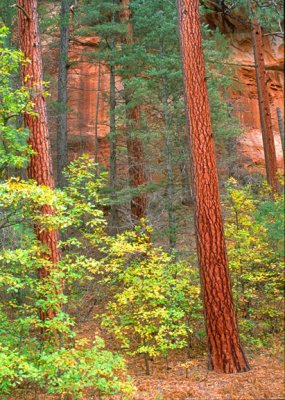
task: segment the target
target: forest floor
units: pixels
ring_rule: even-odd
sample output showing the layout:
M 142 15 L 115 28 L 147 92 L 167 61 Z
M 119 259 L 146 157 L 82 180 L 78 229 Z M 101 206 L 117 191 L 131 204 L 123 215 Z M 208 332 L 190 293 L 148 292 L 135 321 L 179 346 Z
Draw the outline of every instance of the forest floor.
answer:
M 155 371 L 152 376 L 148 377 L 130 372 L 138 389 L 138 393 L 134 398 L 137 400 L 190 400 L 198 399 L 209 400 L 264 400 L 262 399 L 280 400 L 284 399 L 284 370 L 282 361 L 268 356 L 258 356 L 250 360 L 251 371 L 243 374 L 233 375 L 225 375 L 207 371 L 206 365 L 207 365 L 206 357 L 194 360 L 188 371 L 188 378 L 186 378 L 185 369 L 181 368 L 179 360 L 171 361 L 172 368 L 168 371 L 163 370 L 157 366 Z
M 285 400 L 284 381 L 284 353 L 280 338 L 275 338 L 272 346 L 258 351 L 252 351 L 248 348 L 244 348 L 250 362 L 251 370 L 245 373 L 231 375 L 219 374 L 207 370 L 207 359 L 206 348 L 201 345 L 191 350 L 191 359 L 187 359 L 184 352 L 173 352 L 167 361 L 163 358 L 157 359 L 150 363 L 151 375 L 146 377 L 143 357 L 131 357 L 127 359 L 128 374 L 132 379 L 137 391 L 131 400 L 266 400 Z M 113 351 L 117 350 L 114 340 L 104 333 L 91 318 L 87 322 L 81 323 L 78 331 L 79 337 L 84 337 L 93 341 L 98 334 L 106 341 L 106 348 Z M 8 400 L 35 400 L 34 394 L 30 391 L 20 394 L 17 390 Z M 38 395 L 36 400 L 55 400 L 59 397 L 45 394 Z M 87 395 L 80 400 L 98 400 L 98 396 Z M 104 400 L 122 400 L 123 396 L 109 396 Z
M 128 359 L 128 373 L 132 378 L 137 390 L 134 400 L 258 400 L 281 400 L 285 399 L 284 382 L 284 353 L 280 342 L 277 338 L 272 347 L 253 352 L 245 348 L 251 368 L 249 372 L 231 375 L 219 374 L 207 370 L 207 358 L 206 349 L 194 349 L 193 358 L 187 361 L 184 353 L 178 351 L 173 353 L 166 363 L 166 359 L 158 359 L 151 363 L 151 376 L 145 376 L 144 358 L 136 357 Z M 96 333 L 96 326 L 90 322 L 81 325 L 80 334 L 91 339 Z M 112 347 L 112 341 L 105 337 L 107 348 Z M 121 400 L 120 396 L 113 396 L 107 400 Z M 94 400 L 91 396 L 83 400 Z

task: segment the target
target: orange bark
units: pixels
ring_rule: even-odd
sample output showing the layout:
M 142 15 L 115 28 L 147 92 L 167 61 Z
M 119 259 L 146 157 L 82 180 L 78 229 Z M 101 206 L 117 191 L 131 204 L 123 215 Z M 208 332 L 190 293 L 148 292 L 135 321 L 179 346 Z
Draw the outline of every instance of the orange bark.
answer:
M 278 191 L 277 167 L 277 163 L 274 139 L 274 135 L 272 126 L 270 106 L 267 85 L 267 79 L 264 58 L 264 47 L 262 35 L 262 30 L 256 18 L 254 18 L 252 22 L 252 37 L 256 70 L 256 76 L 258 92 L 259 106 L 260 116 L 262 131 L 263 145 L 264 149 L 267 180 L 273 191 Z
M 24 119 L 26 127 L 30 130 L 29 144 L 30 144 L 35 153 L 31 158 L 28 168 L 28 177 L 35 180 L 38 185 L 43 185 L 54 189 L 54 182 L 48 129 L 46 103 L 43 93 L 44 89 L 43 82 L 42 61 L 37 9 L 37 0 L 17 0 L 18 12 L 18 27 L 21 50 L 29 61 L 24 64 L 22 68 L 22 76 L 25 86 L 29 88 L 34 105 L 34 109 L 37 114 L 35 117 L 25 113 Z M 51 261 L 51 265 L 55 266 L 59 259 L 58 239 L 58 235 L 56 231 L 42 230 L 38 224 L 35 228 L 37 238 L 47 249 L 43 256 Z M 45 312 L 40 310 L 40 316 L 42 320 L 54 317 L 52 310 Z M 49 271 L 46 267 L 39 269 L 39 279 L 43 279 L 49 275 Z M 43 206 L 40 211 L 44 214 L 52 214 L 54 210 L 49 206 Z
M 130 101 L 131 94 L 126 92 L 127 120 L 126 126 L 127 136 L 127 145 L 129 169 L 129 179 L 131 188 L 139 188 L 146 184 L 147 180 L 144 167 L 144 155 L 143 144 L 141 140 L 133 135 L 133 131 L 140 129 L 140 109 L 138 105 L 128 110 L 128 104 Z M 136 223 L 142 218 L 146 216 L 147 202 L 147 196 L 144 192 L 131 199 L 131 214 L 133 222 Z M 133 28 L 131 20 L 130 0 L 121 0 L 122 7 L 121 14 L 121 19 L 127 22 L 127 29 L 126 42 L 130 47 L 133 43 Z
M 210 111 L 206 81 L 204 56 L 203 52 L 198 0 L 179 0 L 178 4 L 179 16 L 179 24 L 185 91 L 186 106 L 189 129 L 192 178 L 194 201 L 196 234 L 198 255 L 200 270 L 205 319 L 209 351 L 209 368 L 218 372 L 231 373 L 247 371 L 249 367 L 241 346 L 238 331 L 231 290 L 229 271 L 224 237 L 221 207 L 213 135 L 210 116 Z

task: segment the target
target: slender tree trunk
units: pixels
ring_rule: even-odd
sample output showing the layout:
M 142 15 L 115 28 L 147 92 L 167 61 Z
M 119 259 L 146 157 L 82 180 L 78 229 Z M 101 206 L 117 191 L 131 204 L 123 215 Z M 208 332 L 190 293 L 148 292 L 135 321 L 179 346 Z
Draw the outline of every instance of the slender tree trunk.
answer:
M 163 121 L 165 128 L 165 164 L 167 184 L 167 203 L 168 221 L 168 225 L 169 245 L 170 249 L 176 249 L 177 234 L 177 228 L 175 216 L 174 203 L 174 177 L 172 155 L 172 149 L 171 132 L 168 102 L 168 84 L 167 79 L 165 75 L 163 75 L 162 80 Z M 160 45 L 160 55 L 163 60 L 164 54 L 163 42 Z
M 35 152 L 30 161 L 28 168 L 28 177 L 35 180 L 38 185 L 44 185 L 54 189 L 54 184 L 47 118 L 46 102 L 43 93 L 43 85 L 42 62 L 37 9 L 37 0 L 17 0 L 18 10 L 18 27 L 20 42 L 20 49 L 30 61 L 24 64 L 22 68 L 22 78 L 24 83 L 31 91 L 32 95 L 32 99 L 37 116 L 32 116 L 28 114 L 24 114 L 25 125 L 30 131 L 29 143 Z M 42 230 L 38 224 L 35 228 L 37 239 L 47 248 L 47 252 L 42 256 L 49 259 L 54 268 L 59 260 L 58 239 L 58 235 L 56 231 Z M 42 320 L 49 318 L 53 318 L 54 314 L 51 309 L 48 311 L 40 311 L 40 316 Z M 47 266 L 39 269 L 39 278 L 44 280 L 49 274 L 49 270 Z M 48 206 L 43 206 L 40 211 L 44 214 L 53 214 L 52 208 Z
M 79 131 L 79 153 L 81 157 L 84 151 L 83 134 L 82 135 L 83 129 L 84 114 L 82 104 L 81 99 L 79 96 L 78 103 L 78 107 Z M 81 74 L 80 79 L 79 92 L 83 97 L 84 90 L 84 86 L 85 76 Z
M 99 147 L 98 132 L 99 112 L 100 99 L 101 83 L 101 63 L 99 60 L 98 67 L 98 75 L 97 86 L 96 101 L 95 120 L 95 145 L 94 160 L 97 165 L 98 162 Z
M 140 110 L 139 106 L 130 107 L 129 104 L 131 100 L 132 93 L 128 93 L 126 88 L 126 107 L 127 111 L 126 118 L 127 116 L 126 129 L 127 145 L 129 168 L 129 179 L 131 188 L 139 190 L 147 181 L 145 170 L 143 143 L 138 137 L 135 137 L 136 133 L 140 128 Z M 131 216 L 133 223 L 137 223 L 146 216 L 147 202 L 147 196 L 145 193 L 141 193 L 132 198 L 131 203 Z M 130 0 L 121 0 L 122 7 L 121 18 L 122 20 L 127 22 L 127 29 L 126 42 L 128 46 L 133 46 L 133 28 L 131 20 L 130 4 Z
M 180 37 L 185 89 L 185 95 L 190 141 L 191 168 L 193 189 L 198 257 L 200 268 L 203 303 L 209 351 L 209 368 L 218 372 L 231 373 L 247 371 L 249 367 L 241 346 L 234 309 L 230 281 L 228 262 L 226 252 L 217 172 L 214 145 L 213 134 L 210 117 L 210 111 L 205 74 L 205 65 L 203 52 L 198 0 L 179 0 L 178 4 Z
M 133 137 L 133 132 L 131 131 L 139 128 L 140 122 L 140 112 L 138 106 L 133 109 L 127 111 L 127 148 L 128 152 L 129 174 L 130 186 L 134 189 L 140 190 L 141 187 L 146 184 L 146 177 L 144 167 L 144 153 L 142 141 L 138 138 Z M 141 193 L 132 198 L 131 203 L 131 217 L 134 224 L 137 224 L 142 218 L 146 217 L 147 201 L 147 196 L 145 193 Z M 136 125 L 134 128 L 134 123 Z
M 190 150 L 189 135 L 187 134 L 185 135 L 180 132 L 184 132 L 184 127 L 177 125 L 176 130 L 178 134 L 179 150 L 181 159 L 180 157 L 179 167 L 181 175 L 182 193 L 183 193 L 182 204 L 186 206 L 191 206 L 193 203 L 191 185 L 191 181 L 189 165 L 189 154 Z
M 69 38 L 69 0 L 61 0 L 60 31 L 60 46 L 59 59 L 58 82 L 58 106 L 57 129 L 57 180 L 58 186 L 62 187 L 66 184 L 63 172 L 68 163 L 67 131 L 67 72 L 68 60 Z
M 115 204 L 116 199 L 117 179 L 117 149 L 116 126 L 116 69 L 115 62 L 111 60 L 110 65 L 110 95 L 109 99 L 110 113 L 110 133 L 109 137 L 110 149 L 110 179 L 111 193 L 110 197 L 111 201 L 111 210 L 110 217 L 111 233 L 117 233 L 119 223 L 118 216 L 118 209 L 117 204 Z M 110 46 L 112 51 L 114 51 L 116 47 L 116 42 L 115 35 L 113 35 Z M 116 14 L 114 11 L 110 22 L 114 23 L 116 18 Z M 116 2 L 113 0 L 113 6 Z
M 110 182 L 112 187 L 116 186 L 117 171 L 116 170 L 116 129 L 115 112 L 116 104 L 115 81 L 115 66 L 111 64 L 110 71 Z
M 182 204 L 186 206 L 191 206 L 193 203 L 191 187 L 191 181 L 190 177 L 189 166 L 187 160 L 185 158 L 181 160 L 179 168 L 180 168 L 182 189 L 183 193 Z M 182 157 L 185 157 L 185 155 L 181 149 Z M 181 145 L 182 147 L 183 143 L 182 141 Z
M 116 104 L 116 99 L 115 76 L 115 67 L 112 63 L 110 66 L 110 184 L 112 192 L 111 197 L 112 203 L 115 199 L 115 194 L 117 183 L 117 156 L 116 141 L 117 143 L 116 136 L 116 120 L 115 116 Z M 112 232 L 116 232 L 118 228 L 118 215 L 117 204 L 111 204 L 111 219 L 110 223 Z
M 258 93 L 259 106 L 262 134 L 266 168 L 267 180 L 269 184 L 274 192 L 278 190 L 277 168 L 277 164 L 274 139 L 274 135 L 272 125 L 269 98 L 267 87 L 267 79 L 264 58 L 264 47 L 262 35 L 262 30 L 256 18 L 254 17 L 251 24 L 252 32 L 252 38 L 256 71 L 256 77 Z
M 167 81 L 165 75 L 163 78 L 163 117 L 165 128 L 165 155 L 166 159 L 165 163 L 167 183 L 167 205 L 168 219 L 169 241 L 169 245 L 170 249 L 176 249 L 176 235 L 177 229 L 175 217 L 174 204 L 174 177 L 172 161 L 171 137 L 168 106 L 168 94 Z M 163 58 L 163 48 L 161 51 L 161 55 Z
M 285 162 L 285 145 L 284 128 L 284 121 L 282 117 L 282 113 L 280 108 L 277 108 L 276 110 L 277 114 L 279 130 L 280 134 L 282 147 L 283 153 L 283 159 Z

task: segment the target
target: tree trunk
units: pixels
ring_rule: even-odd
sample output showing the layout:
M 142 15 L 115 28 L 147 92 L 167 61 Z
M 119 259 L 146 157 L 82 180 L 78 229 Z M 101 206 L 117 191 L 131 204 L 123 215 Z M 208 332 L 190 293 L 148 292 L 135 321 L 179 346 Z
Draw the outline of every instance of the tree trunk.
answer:
M 129 173 L 129 179 L 131 188 L 140 190 L 140 189 L 146 182 L 146 177 L 144 169 L 144 154 L 143 145 L 140 139 L 132 136 L 133 132 L 130 131 L 133 129 L 138 129 L 140 122 L 140 112 L 138 106 L 133 109 L 127 111 L 127 149 L 128 153 Z M 131 203 L 131 217 L 134 224 L 137 224 L 142 218 L 146 217 L 147 201 L 147 197 L 145 193 L 141 193 L 132 198 Z
M 186 158 L 185 146 L 189 153 L 189 150 L 186 142 L 183 137 L 179 144 L 181 147 L 180 146 L 181 159 L 179 165 L 179 167 L 181 175 L 181 181 L 183 197 L 182 198 L 182 204 L 189 207 L 193 204 L 191 186 L 190 181 L 191 183 L 189 168 L 189 164 L 187 159 Z
M 169 118 L 168 103 L 168 94 L 167 81 L 165 76 L 163 76 L 163 119 L 165 127 L 165 162 L 167 185 L 167 201 L 168 223 L 168 227 L 169 245 L 170 249 L 175 249 L 177 242 L 177 228 L 175 219 L 174 202 L 174 176 L 172 163 L 171 144 L 171 138 Z M 161 48 L 161 57 L 163 58 L 164 54 L 163 52 L 163 48 Z
M 259 106 L 262 134 L 266 168 L 267 180 L 269 184 L 274 192 L 278 190 L 277 168 L 277 164 L 274 139 L 274 135 L 272 126 L 271 117 L 269 98 L 267 87 L 267 79 L 264 58 L 264 47 L 262 35 L 262 30 L 256 18 L 254 17 L 251 24 L 252 32 L 252 38 L 254 53 L 256 72 L 256 77 L 258 93 Z
M 127 117 L 126 128 L 127 145 L 129 169 L 129 179 L 131 188 L 139 190 L 142 186 L 146 184 L 147 180 L 144 167 L 144 153 L 142 141 L 137 137 L 135 137 L 136 133 L 140 128 L 140 110 L 139 106 L 129 107 L 129 104 L 131 100 L 132 93 L 130 93 L 126 89 L 126 110 L 127 108 L 126 117 Z M 134 224 L 138 223 L 140 219 L 146 217 L 147 201 L 147 197 L 145 193 L 141 193 L 132 198 L 131 203 L 131 217 Z M 121 0 L 122 8 L 121 15 L 121 19 L 127 23 L 127 29 L 126 42 L 128 46 L 133 46 L 133 28 L 131 20 L 130 4 L 130 0 Z
M 280 134 L 282 147 L 283 153 L 283 159 L 285 163 L 285 145 L 284 128 L 284 121 L 282 117 L 282 113 L 280 108 L 277 108 L 276 110 L 277 114 L 279 130 Z
M 63 171 L 66 167 L 68 163 L 67 131 L 67 70 L 68 60 L 69 38 L 69 0 L 61 0 L 60 31 L 60 48 L 59 59 L 58 82 L 58 106 L 57 129 L 57 182 L 59 187 L 63 187 L 66 183 L 64 178 Z
M 96 100 L 95 119 L 95 143 L 94 160 L 96 164 L 98 163 L 99 147 L 98 132 L 99 112 L 100 99 L 101 83 L 101 63 L 99 60 L 98 67 L 98 74 L 97 87 Z M 98 168 L 95 170 L 98 171 Z
M 25 125 L 30 131 L 29 143 L 35 152 L 30 161 L 28 168 L 28 177 L 35 180 L 38 185 L 43 185 L 54 189 L 54 184 L 47 119 L 46 102 L 43 93 L 43 82 L 41 51 L 37 9 L 37 0 L 18 0 L 18 26 L 20 42 L 20 49 L 30 61 L 25 63 L 22 67 L 22 78 L 24 83 L 30 90 L 32 94 L 32 99 L 37 116 L 32 116 L 26 113 L 24 116 Z M 50 261 L 54 268 L 59 260 L 58 236 L 57 231 L 41 230 L 38 224 L 35 228 L 37 239 L 47 248 L 47 252 L 42 255 Z M 40 316 L 42 320 L 49 318 L 53 318 L 54 314 L 52 310 L 47 311 L 40 311 Z M 49 275 L 49 271 L 48 267 L 39 268 L 39 279 L 43 279 Z M 52 208 L 48 206 L 43 206 L 40 211 L 44 214 L 53 214 Z
M 209 351 L 209 368 L 218 372 L 231 373 L 247 371 L 249 367 L 240 343 L 232 296 L 223 229 L 222 216 L 213 135 L 210 117 L 210 111 L 205 74 L 205 65 L 203 52 L 198 0 L 178 0 L 180 38 L 184 78 L 186 104 L 190 141 L 191 168 L 194 199 L 196 237 L 201 279 L 202 292 Z
M 110 184 L 112 193 L 111 194 L 111 198 L 112 202 L 111 207 L 111 222 L 110 220 L 111 228 L 112 233 L 116 233 L 118 229 L 118 213 L 117 206 L 114 202 L 115 198 L 115 194 L 117 183 L 117 165 L 116 142 L 116 120 L 115 116 L 116 104 L 116 99 L 115 76 L 115 67 L 112 63 L 110 66 Z

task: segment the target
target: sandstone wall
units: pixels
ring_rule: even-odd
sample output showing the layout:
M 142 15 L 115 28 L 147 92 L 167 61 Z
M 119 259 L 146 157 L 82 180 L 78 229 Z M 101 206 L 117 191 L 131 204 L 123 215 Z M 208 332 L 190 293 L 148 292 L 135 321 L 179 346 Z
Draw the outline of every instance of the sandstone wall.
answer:
M 254 170 L 264 167 L 264 156 L 262 140 L 256 80 L 252 47 L 250 37 L 248 33 L 241 33 L 239 32 L 228 35 L 231 43 L 232 56 L 233 62 L 240 65 L 237 69 L 237 76 L 240 83 L 237 89 L 233 90 L 231 94 L 231 98 L 235 115 L 239 118 L 245 133 L 240 140 L 240 149 L 246 160 L 247 167 Z M 283 155 L 276 111 L 277 107 L 284 109 L 284 44 L 280 38 L 275 38 L 268 36 L 264 38 L 265 50 L 265 59 L 268 81 L 268 89 L 271 107 L 271 111 L 272 123 L 275 135 L 275 139 L 278 167 L 282 169 L 283 163 Z

